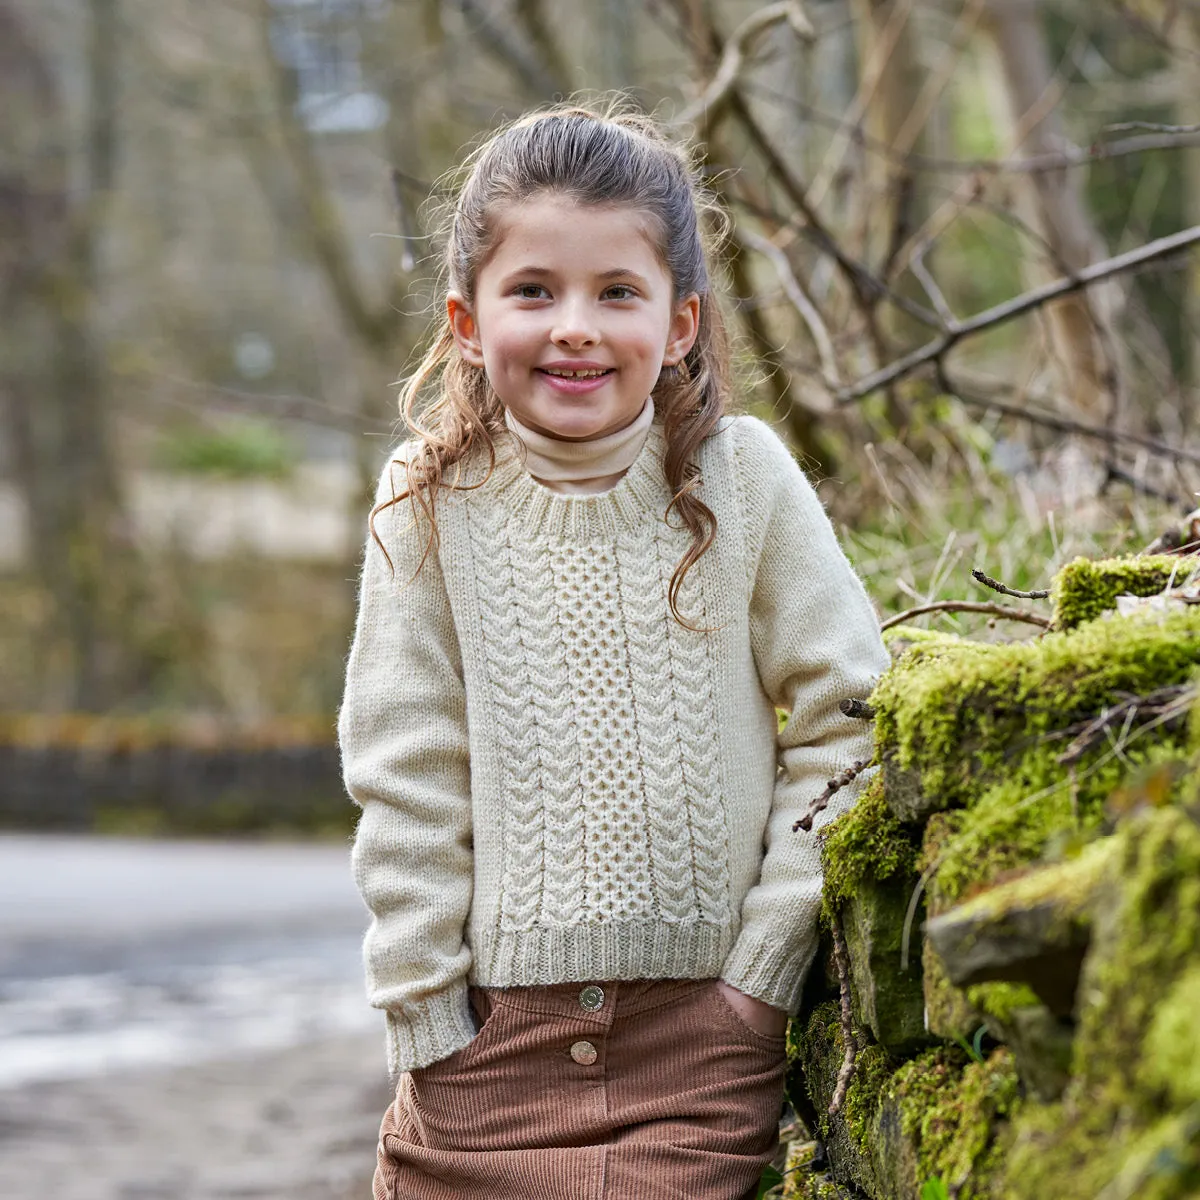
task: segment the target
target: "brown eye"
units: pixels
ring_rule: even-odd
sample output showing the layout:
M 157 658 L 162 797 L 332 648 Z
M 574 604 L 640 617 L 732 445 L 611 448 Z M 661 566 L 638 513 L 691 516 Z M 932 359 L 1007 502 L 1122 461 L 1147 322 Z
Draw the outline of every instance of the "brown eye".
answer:
M 548 294 L 545 288 L 540 285 L 532 284 L 520 284 L 514 290 L 514 294 L 520 298 L 534 300 L 543 298 Z
M 627 285 L 614 285 L 607 289 L 604 294 L 607 298 L 619 301 L 633 299 L 636 295 L 635 289 Z

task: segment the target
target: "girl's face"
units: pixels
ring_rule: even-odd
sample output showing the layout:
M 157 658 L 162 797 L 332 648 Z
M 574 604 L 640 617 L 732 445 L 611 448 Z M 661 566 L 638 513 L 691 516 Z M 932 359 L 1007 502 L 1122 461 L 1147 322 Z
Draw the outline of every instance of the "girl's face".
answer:
M 478 273 L 473 307 L 455 292 L 448 297 L 448 311 L 458 350 L 466 362 L 484 369 L 497 396 L 521 423 L 537 432 L 565 440 L 589 440 L 619 430 L 638 417 L 664 366 L 676 365 L 696 341 L 700 301 L 695 294 L 676 302 L 672 280 L 655 253 L 648 217 L 631 206 L 598 207 L 553 194 L 541 194 L 501 214 L 491 254 Z

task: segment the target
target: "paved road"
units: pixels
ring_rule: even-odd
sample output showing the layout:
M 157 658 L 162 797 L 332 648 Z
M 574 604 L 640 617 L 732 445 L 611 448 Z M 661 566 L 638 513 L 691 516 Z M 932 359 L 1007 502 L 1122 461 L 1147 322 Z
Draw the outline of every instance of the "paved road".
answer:
M 381 1019 L 365 1002 L 359 946 L 366 915 L 351 880 L 347 847 L 165 842 L 0 835 L 0 1198 L 20 1200 L 359 1200 L 368 1194 L 379 1120 L 388 1099 Z
M 0 835 L 0 1086 L 251 1050 L 271 1048 L 372 1027 L 374 1015 L 364 1003 L 359 949 L 366 914 L 351 879 L 346 846 L 165 842 L 91 838 Z

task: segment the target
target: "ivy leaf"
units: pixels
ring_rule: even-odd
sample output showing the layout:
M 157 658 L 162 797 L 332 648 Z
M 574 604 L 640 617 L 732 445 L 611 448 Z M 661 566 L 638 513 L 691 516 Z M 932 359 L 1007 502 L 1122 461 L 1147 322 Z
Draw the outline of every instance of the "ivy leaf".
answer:
M 767 1165 L 762 1174 L 756 1194 L 756 1200 L 762 1200 L 770 1190 L 783 1182 L 783 1176 L 773 1165 Z

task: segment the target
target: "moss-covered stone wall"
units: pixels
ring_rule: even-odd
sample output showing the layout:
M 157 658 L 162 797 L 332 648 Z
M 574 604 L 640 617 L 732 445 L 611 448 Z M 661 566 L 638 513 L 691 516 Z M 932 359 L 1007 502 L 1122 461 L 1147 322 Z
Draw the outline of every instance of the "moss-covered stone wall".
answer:
M 83 715 L 0 717 L 0 828 L 114 833 L 210 835 L 272 833 L 344 836 L 352 830 L 357 811 L 345 795 L 331 718 L 287 719 L 242 723 L 192 716 L 108 718 Z
M 786 1195 L 819 1195 L 821 1186 L 878 1200 L 1044 1200 L 1179 1200 L 1200 1196 L 1200 776 L 1200 604 L 1165 593 L 1195 566 L 1176 557 L 1071 563 L 1054 582 L 1054 628 L 1031 641 L 989 644 L 902 628 L 890 632 L 894 663 L 874 692 L 877 772 L 852 811 L 826 829 L 826 936 L 801 1016 L 789 1032 L 792 1101 L 825 1148 L 829 1174 L 793 1173 Z M 834 928 L 845 938 L 857 1065 L 839 1112 L 828 1115 L 847 1048 L 831 942 Z

